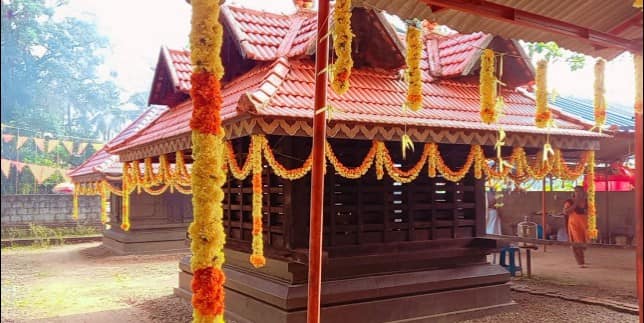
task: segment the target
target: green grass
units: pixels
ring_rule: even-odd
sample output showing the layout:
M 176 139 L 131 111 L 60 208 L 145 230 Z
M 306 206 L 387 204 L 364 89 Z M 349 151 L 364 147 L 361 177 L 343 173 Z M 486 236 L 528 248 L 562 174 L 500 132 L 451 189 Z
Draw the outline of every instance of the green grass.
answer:
M 25 239 L 34 239 L 33 244 L 29 247 L 36 248 L 45 248 L 53 244 L 63 245 L 64 241 L 64 237 L 77 236 L 87 236 L 99 234 L 101 233 L 97 227 L 79 225 L 72 227 L 48 227 L 31 223 L 27 228 L 3 228 L 1 232 L 2 239 L 14 240 Z

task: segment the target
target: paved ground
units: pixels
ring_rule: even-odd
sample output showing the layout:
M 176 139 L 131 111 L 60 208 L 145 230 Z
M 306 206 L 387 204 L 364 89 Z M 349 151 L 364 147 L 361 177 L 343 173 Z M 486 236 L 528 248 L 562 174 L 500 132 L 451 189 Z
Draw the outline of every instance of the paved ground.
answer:
M 192 319 L 190 305 L 172 295 L 172 289 L 177 283 L 177 263 L 182 255 L 153 255 L 116 257 L 99 247 L 98 242 L 38 250 L 2 250 L 2 322 L 90 322 L 94 323 L 111 322 L 188 322 Z M 569 295 L 589 296 L 635 303 L 634 252 L 630 250 L 593 249 L 588 252 L 590 268 L 580 269 L 575 265 L 569 248 L 550 246 L 547 252 L 538 251 L 534 253 L 534 279 L 514 279 L 513 284 L 526 288 L 543 288 L 565 292 Z M 637 316 L 616 311 L 606 307 L 513 291 L 513 297 L 519 305 L 517 311 L 479 319 L 470 322 L 636 322 Z

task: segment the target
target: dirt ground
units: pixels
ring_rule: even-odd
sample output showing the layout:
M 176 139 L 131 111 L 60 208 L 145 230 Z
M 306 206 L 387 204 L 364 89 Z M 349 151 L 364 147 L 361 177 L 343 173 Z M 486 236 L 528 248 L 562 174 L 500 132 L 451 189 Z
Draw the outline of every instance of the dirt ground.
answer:
M 182 255 L 115 256 L 100 247 L 100 243 L 88 243 L 43 249 L 2 249 L 2 322 L 187 322 L 191 321 L 191 310 L 189 304 L 172 295 L 172 290 L 177 284 L 177 264 Z M 533 279 L 517 278 L 511 283 L 526 286 L 543 287 L 575 294 L 617 300 L 628 303 L 636 303 L 634 251 L 617 249 L 589 249 L 588 256 L 589 268 L 580 269 L 575 265 L 570 248 L 550 246 L 545 253 L 541 250 L 533 252 Z M 473 323 L 486 322 L 637 322 L 637 316 L 618 312 L 605 307 L 522 293 L 513 292 L 513 298 L 518 304 L 516 311 L 469 321 Z

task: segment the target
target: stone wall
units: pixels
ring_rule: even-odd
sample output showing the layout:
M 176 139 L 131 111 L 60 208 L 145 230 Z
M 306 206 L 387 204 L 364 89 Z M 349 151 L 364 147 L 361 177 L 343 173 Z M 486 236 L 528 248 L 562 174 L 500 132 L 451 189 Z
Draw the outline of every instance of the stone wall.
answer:
M 72 217 L 72 195 L 48 194 L 40 195 L 3 195 L 1 198 L 1 223 L 3 227 L 8 226 L 22 226 L 31 223 L 48 226 L 54 226 L 71 225 L 76 223 Z M 81 196 L 79 199 L 79 218 L 78 223 L 85 225 L 100 225 L 100 198 L 96 196 Z
M 630 240 L 634 235 L 634 206 L 635 200 L 634 191 L 628 192 L 596 192 L 597 221 L 599 232 L 599 241 L 605 243 L 615 243 L 615 236 L 625 236 Z M 540 215 L 535 215 L 535 212 L 541 212 L 542 192 L 507 192 L 503 198 L 504 206 L 500 211 L 502 218 L 502 231 L 504 235 L 516 235 L 516 225 L 523 220 L 527 215 L 531 221 L 541 224 L 542 220 Z M 548 213 L 560 214 L 564 201 L 571 197 L 571 192 L 546 192 L 546 209 Z M 550 217 L 547 223 L 555 233 L 558 227 L 563 226 L 564 220 Z

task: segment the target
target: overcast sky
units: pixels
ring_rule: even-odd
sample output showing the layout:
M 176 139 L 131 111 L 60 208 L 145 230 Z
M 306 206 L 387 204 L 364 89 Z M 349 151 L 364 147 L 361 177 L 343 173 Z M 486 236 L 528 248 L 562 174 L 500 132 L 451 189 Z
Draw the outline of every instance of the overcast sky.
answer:
M 119 87 L 127 94 L 148 90 L 153 76 L 153 69 L 157 59 L 160 46 L 166 45 L 172 48 L 187 48 L 191 7 L 185 0 L 71 0 L 69 6 L 60 14 L 80 16 L 95 20 L 101 33 L 109 36 L 112 46 L 111 51 L 107 53 L 107 64 L 102 70 L 105 76 L 115 71 Z M 591 98 L 593 90 L 593 61 L 589 58 L 583 70 L 572 72 L 565 63 L 554 64 L 549 71 L 549 85 L 562 95 L 573 95 Z M 607 64 L 606 83 L 608 101 L 629 105 L 633 103 L 634 89 L 632 57 L 626 53 Z M 241 5 L 246 7 L 274 12 L 293 13 L 292 0 L 228 0 L 225 2 Z

